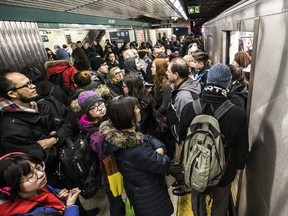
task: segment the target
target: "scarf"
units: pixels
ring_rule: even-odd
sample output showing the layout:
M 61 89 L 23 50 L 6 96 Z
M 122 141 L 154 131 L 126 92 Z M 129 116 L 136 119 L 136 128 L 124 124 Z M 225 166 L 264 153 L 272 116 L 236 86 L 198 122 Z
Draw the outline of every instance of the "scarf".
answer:
M 57 211 L 63 213 L 64 213 L 65 209 L 65 207 L 64 203 L 60 200 L 51 192 L 46 188 L 42 188 L 40 189 L 41 193 L 29 198 L 29 199 L 18 198 L 12 202 L 10 201 L 0 204 L 1 214 L 4 215 L 16 215 L 29 213 L 34 207 L 41 206 L 45 206 L 49 208 L 53 208 Z
M 32 113 L 38 112 L 38 107 L 36 102 L 35 101 L 31 101 L 30 104 L 30 108 L 27 108 L 19 105 L 3 97 L 0 97 L 0 110 L 2 110 L 4 112 L 16 112 L 21 111 L 30 112 L 34 112 Z

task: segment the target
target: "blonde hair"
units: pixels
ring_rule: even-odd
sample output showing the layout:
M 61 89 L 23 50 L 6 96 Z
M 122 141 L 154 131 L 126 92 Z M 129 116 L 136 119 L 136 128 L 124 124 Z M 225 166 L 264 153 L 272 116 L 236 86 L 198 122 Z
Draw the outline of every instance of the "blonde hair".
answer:
M 193 60 L 193 56 L 191 55 L 185 55 L 183 58 L 184 61 L 185 59 L 186 63 L 192 62 L 191 61 Z
M 114 67 L 112 68 L 111 68 L 109 72 L 110 74 L 110 79 L 113 84 L 115 84 L 119 82 L 120 81 L 116 79 L 115 73 L 118 68 L 121 72 L 121 69 L 118 67 Z

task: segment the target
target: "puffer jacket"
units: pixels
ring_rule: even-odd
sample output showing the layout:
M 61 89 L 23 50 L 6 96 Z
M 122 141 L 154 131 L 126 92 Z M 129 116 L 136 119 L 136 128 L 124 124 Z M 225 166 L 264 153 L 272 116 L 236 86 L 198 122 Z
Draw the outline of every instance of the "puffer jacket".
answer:
M 78 70 L 74 67 L 72 62 L 65 60 L 58 60 L 54 61 L 48 61 L 45 63 L 45 67 L 47 70 L 47 77 L 49 80 L 49 77 L 53 74 L 63 73 L 62 74 L 65 86 L 71 91 L 75 90 L 75 87 L 73 79 L 74 79 L 74 75 L 77 71 Z
M 162 155 L 154 151 L 158 148 L 165 148 L 165 144 L 156 139 L 151 136 L 136 132 L 119 131 L 114 127 L 110 121 L 105 121 L 100 126 L 100 132 L 104 135 L 103 152 L 107 155 L 113 154 L 116 156 L 118 168 L 123 176 L 125 190 L 137 216 L 168 216 L 173 214 L 173 206 L 170 199 L 165 182 L 164 177 L 170 166 L 170 158 L 166 155 Z

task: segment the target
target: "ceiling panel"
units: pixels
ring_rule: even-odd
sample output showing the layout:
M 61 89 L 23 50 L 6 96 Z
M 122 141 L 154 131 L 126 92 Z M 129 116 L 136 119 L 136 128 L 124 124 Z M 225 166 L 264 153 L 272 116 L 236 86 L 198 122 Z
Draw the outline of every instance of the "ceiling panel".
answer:
M 63 1 L 55 0 L 12 0 L 0 0 L 0 4 L 15 6 L 49 10 L 69 13 L 72 14 L 77 14 L 120 19 L 129 19 L 153 23 L 171 19 L 171 17 L 175 17 L 182 18 L 169 4 L 170 0 L 72 0 L 61 0 Z M 178 0 L 181 2 L 184 9 L 191 21 L 197 25 L 201 25 L 205 22 L 215 17 L 226 9 L 241 1 L 239 0 Z M 200 10 L 200 13 L 188 14 L 187 8 L 190 6 L 199 6 Z
M 126 0 L 80 0 L 70 1 L 66 0 L 62 1 L 54 0 L 21 0 L 23 1 L 15 0 L 1 0 L 0 4 L 5 4 L 5 5 L 26 7 L 64 12 L 87 15 L 104 17 L 108 17 L 120 19 L 131 19 L 140 17 L 144 17 L 153 18 L 150 20 L 166 20 L 172 17 L 181 17 L 167 2 L 167 0 Z

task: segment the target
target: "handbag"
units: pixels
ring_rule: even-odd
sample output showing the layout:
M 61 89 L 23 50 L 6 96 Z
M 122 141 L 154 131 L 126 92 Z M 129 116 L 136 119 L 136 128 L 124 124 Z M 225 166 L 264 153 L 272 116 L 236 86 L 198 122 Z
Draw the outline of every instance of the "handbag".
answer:
M 168 127 L 167 120 L 166 116 L 163 115 L 155 109 L 153 109 L 153 117 L 155 121 L 159 127 L 161 131 L 161 132 L 165 132 L 166 131 Z
M 103 161 L 107 176 L 109 184 L 110 191 L 111 191 L 114 197 L 120 196 L 124 191 L 124 187 L 123 178 L 122 174 L 118 171 L 118 169 L 115 156 L 113 155 L 106 157 Z

